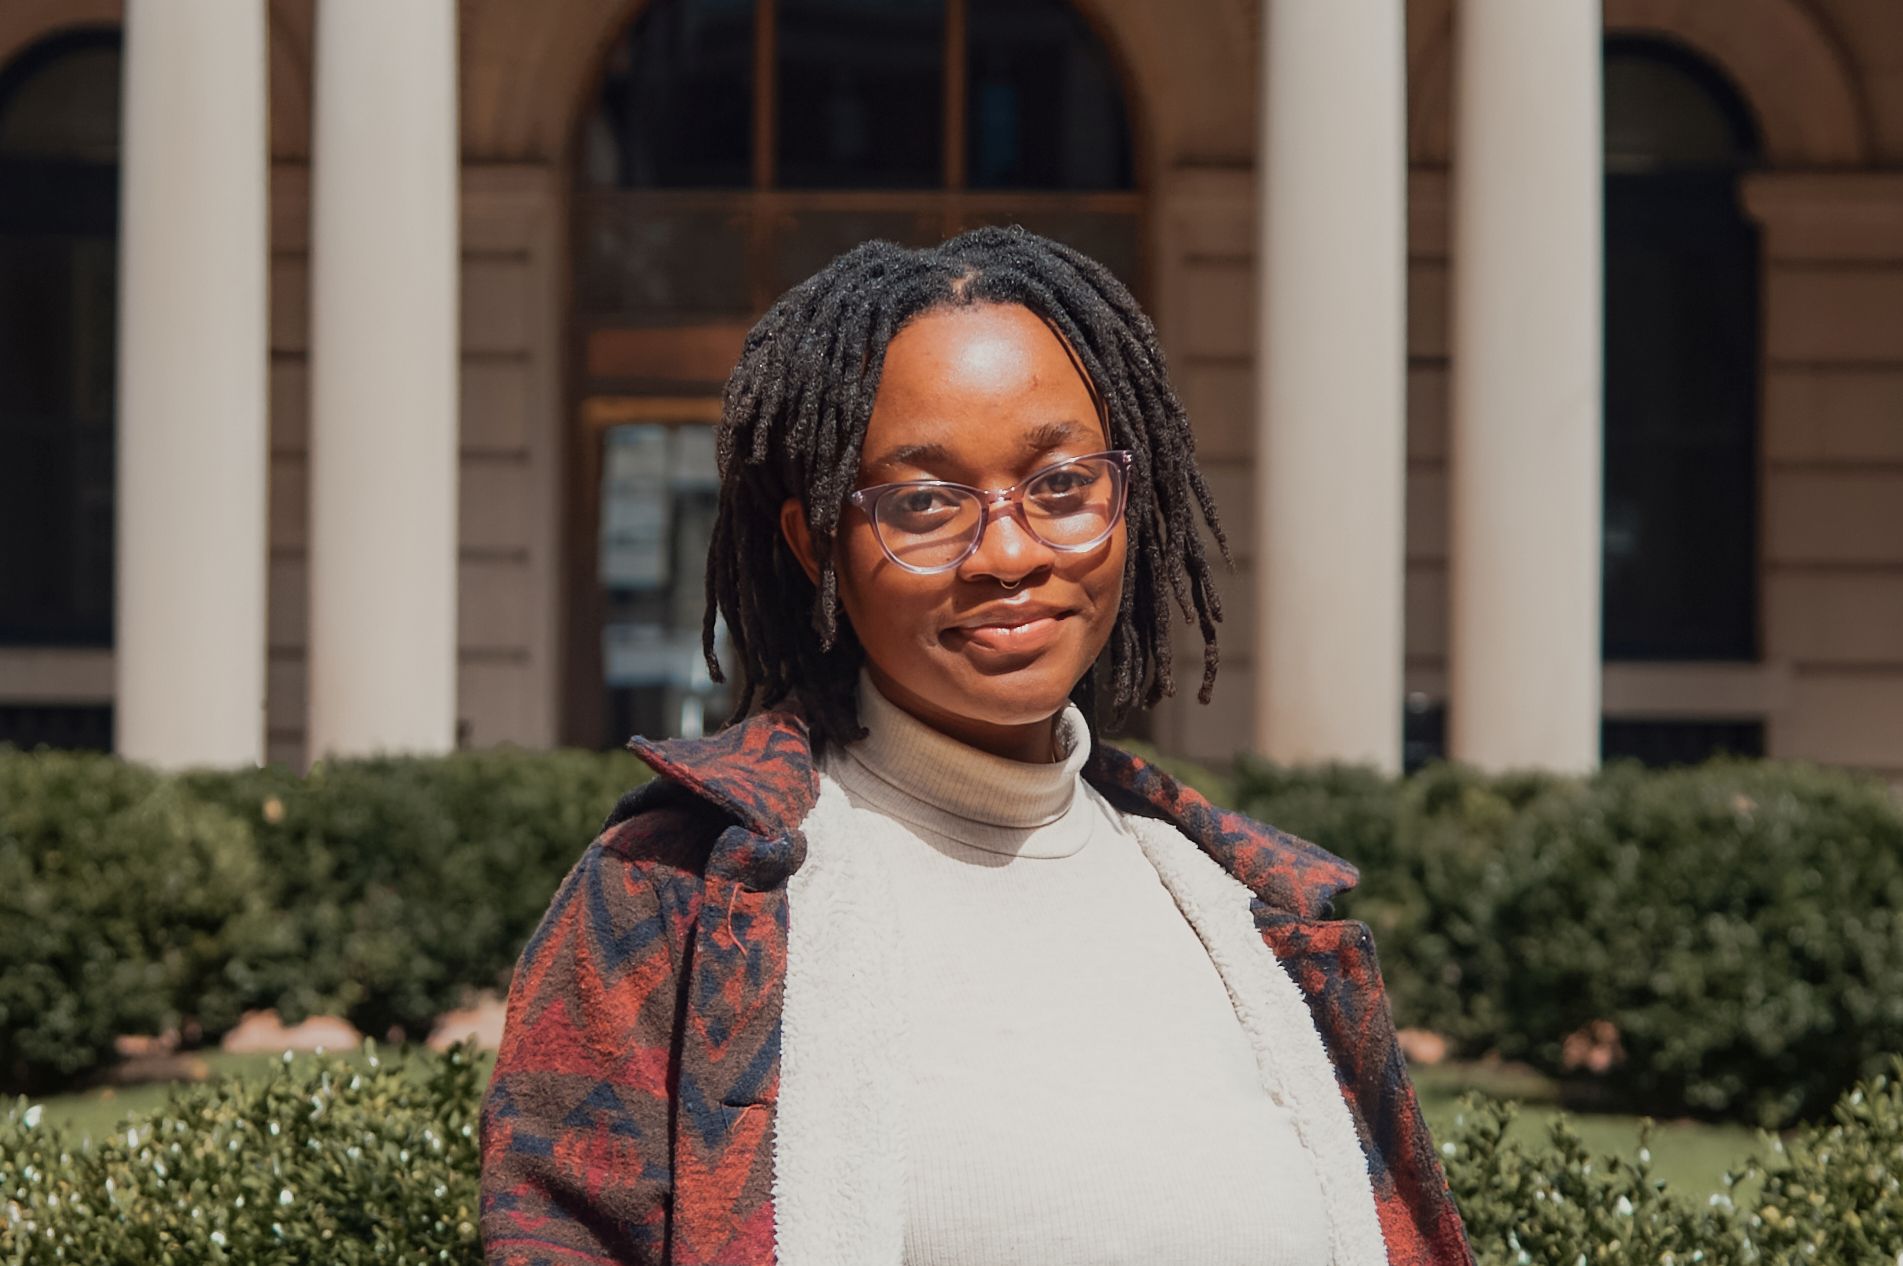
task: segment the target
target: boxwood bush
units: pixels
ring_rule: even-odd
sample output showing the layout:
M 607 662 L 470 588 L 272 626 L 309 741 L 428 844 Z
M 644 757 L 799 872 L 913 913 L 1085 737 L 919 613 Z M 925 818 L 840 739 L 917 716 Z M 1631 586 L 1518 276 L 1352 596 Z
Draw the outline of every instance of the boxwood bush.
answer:
M 17 1104 L 0 1123 L 0 1264 L 86 1263 L 90 1266 L 149 1266 L 154 1263 L 478 1263 L 476 1114 L 482 1082 L 478 1063 L 462 1047 L 441 1058 L 382 1060 L 371 1043 L 365 1068 L 334 1057 L 287 1059 L 269 1077 L 225 1080 L 175 1091 L 162 1111 L 125 1120 L 110 1135 L 82 1144 L 40 1124 L 34 1109 Z
M 11 1266 L 58 1262 L 137 1266 L 153 1262 L 478 1264 L 476 1120 L 481 1089 L 480 1065 L 461 1047 L 443 1056 L 379 1060 L 372 1044 L 367 1068 L 334 1056 L 289 1060 L 265 1077 L 181 1089 L 156 1113 L 134 1117 L 91 1143 L 68 1138 L 22 1100 L 0 1116 L 0 1263 Z M 1578 1262 L 1729 1266 L 1751 1263 L 1894 1262 L 1903 1251 L 1903 1099 L 1898 1058 L 1887 1073 L 1851 1090 L 1827 1123 L 1804 1127 L 1782 1142 L 1769 1166 L 1747 1160 L 1726 1195 L 1677 1194 L 1652 1178 L 1642 1142 L 1634 1156 L 1593 1156 L 1562 1119 L 1544 1146 L 1508 1141 L 1511 1107 L 1470 1097 L 1454 1130 L 1440 1143 L 1448 1176 L 1481 1266 L 1578 1266 Z
M 438 1014 L 460 1004 L 472 988 L 505 986 L 509 971 L 556 889 L 619 796 L 649 773 L 631 754 L 499 749 L 434 757 L 388 757 L 320 762 L 302 779 L 282 769 L 187 775 L 191 793 L 221 805 L 248 823 L 268 878 L 271 903 L 281 913 L 293 947 L 274 961 L 257 1001 L 293 1021 L 313 1012 L 341 1013 L 366 1034 L 422 1037 Z
M 1528 773 L 1488 776 L 1455 764 L 1435 764 L 1407 779 L 1393 779 L 1364 767 L 1335 765 L 1293 770 L 1246 757 L 1238 761 L 1234 781 L 1237 808 L 1319 844 L 1355 863 L 1362 873 L 1360 884 L 1337 903 L 1337 914 L 1366 921 L 1374 932 L 1397 1025 L 1431 1029 L 1453 1039 L 1457 1048 L 1475 1053 L 1492 1047 L 1501 1028 L 1502 982 L 1516 969 L 1501 950 L 1492 927 L 1494 894 L 1508 861 L 1504 845 L 1526 808 L 1565 783 L 1561 778 Z
M 1814 1116 L 1903 1039 L 1903 811 L 1878 781 L 1803 766 L 1734 762 L 1665 773 L 1615 765 L 1590 778 L 1484 774 L 1447 764 L 1398 780 L 1353 767 L 1288 770 L 1245 758 L 1227 772 L 1165 762 L 1213 796 L 1349 857 L 1364 875 L 1338 911 L 1373 925 L 1397 1023 L 1445 1033 L 1461 1055 L 1493 1051 L 1528 1060 L 1620 1106 L 1651 1112 L 1741 1117 L 1771 1126 Z M 110 1057 L 115 1035 L 171 1026 L 214 1037 L 246 1007 L 275 1007 L 290 1021 L 312 1012 L 342 1013 L 368 1034 L 419 1036 L 474 988 L 500 988 L 557 885 L 618 797 L 648 775 L 630 754 L 500 750 L 439 756 L 323 762 L 304 778 L 279 769 L 163 777 L 101 756 L 0 754 L 0 1087 L 17 1089 L 82 1076 Z M 1574 1046 L 1595 1033 L 1599 1063 L 1581 1072 Z
M 1601 1020 L 1615 1029 L 1623 1060 L 1603 1074 L 1607 1085 L 1640 1110 L 1732 1116 L 1772 1126 L 1820 1113 L 1857 1078 L 1878 1072 L 1884 1052 L 1903 1050 L 1903 817 L 1882 784 L 1835 770 L 1726 760 L 1698 769 L 1648 771 L 1633 765 L 1610 766 L 1586 785 L 1546 795 L 1517 818 L 1486 894 L 1494 950 L 1503 963 L 1485 986 L 1500 997 L 1498 1047 L 1552 1071 L 1564 1069 L 1563 1039 Z
M 1645 1130 L 1633 1156 L 1592 1156 L 1563 1117 L 1552 1125 L 1544 1147 L 1508 1141 L 1505 1133 L 1515 1113 L 1511 1105 L 1469 1096 L 1454 1131 L 1441 1144 L 1448 1178 L 1481 1266 L 1578 1266 L 1578 1262 L 1718 1266 L 1874 1263 L 1889 1266 L 1903 1257 L 1903 1059 L 1891 1056 L 1886 1071 L 1852 1088 L 1833 1106 L 1829 1121 L 1804 1126 L 1766 1146 L 1771 1162 L 1749 1159 L 1725 1178 L 1726 1191 L 1706 1195 L 1674 1192 L 1652 1176 Z
M 1398 1025 L 1437 1029 L 1467 1055 L 1494 1050 L 1572 1079 L 1575 1088 L 1630 1110 L 1743 1119 L 1772 1127 L 1819 1114 L 1858 1077 L 1876 1072 L 1885 1053 L 1903 1048 L 1903 811 L 1881 781 L 1799 764 L 1731 760 L 1669 771 L 1615 763 L 1586 779 L 1522 773 L 1490 776 L 1445 763 L 1398 781 L 1351 767 L 1292 772 L 1245 760 L 1234 778 L 1243 809 L 1342 854 L 1362 868 L 1362 881 L 1339 908 L 1373 927 Z M 1596 1034 L 1605 1066 L 1582 1069 L 1568 1042 Z
M 44 1087 L 83 1076 L 113 1058 L 115 1036 L 182 1026 L 213 1038 L 231 1025 L 264 982 L 265 962 L 282 953 L 252 841 L 241 820 L 189 796 L 176 782 L 105 756 L 73 753 L 24 754 L 0 747 L 0 1083 L 15 1088 Z

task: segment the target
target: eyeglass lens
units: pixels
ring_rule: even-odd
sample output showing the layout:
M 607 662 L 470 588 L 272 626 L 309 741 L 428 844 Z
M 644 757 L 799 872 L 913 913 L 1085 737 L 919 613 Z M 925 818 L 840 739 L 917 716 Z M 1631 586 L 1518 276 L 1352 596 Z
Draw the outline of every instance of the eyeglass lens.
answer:
M 878 500 L 874 521 L 883 547 L 902 565 L 920 569 L 948 567 L 962 559 L 975 544 L 985 518 L 982 499 L 967 489 L 921 484 L 890 489 Z M 1110 458 L 1087 458 L 1045 470 L 1022 489 L 1023 519 L 1030 532 L 1049 547 L 1077 550 L 1095 543 L 1112 531 L 1121 508 L 1121 467 Z

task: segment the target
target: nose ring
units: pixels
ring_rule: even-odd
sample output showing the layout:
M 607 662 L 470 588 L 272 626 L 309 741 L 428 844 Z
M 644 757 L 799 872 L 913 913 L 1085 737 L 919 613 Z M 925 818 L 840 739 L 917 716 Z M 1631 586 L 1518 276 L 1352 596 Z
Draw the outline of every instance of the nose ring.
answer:
M 1003 588 L 1010 589 L 1015 589 L 1023 582 L 1021 577 L 1019 581 L 1007 583 L 1001 581 L 1000 583 Z

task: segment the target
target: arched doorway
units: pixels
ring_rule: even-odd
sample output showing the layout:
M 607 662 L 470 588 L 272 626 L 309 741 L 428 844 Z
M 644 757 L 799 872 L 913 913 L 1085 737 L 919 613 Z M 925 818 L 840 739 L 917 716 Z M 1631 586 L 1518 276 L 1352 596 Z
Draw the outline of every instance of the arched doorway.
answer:
M 708 681 L 699 651 L 704 553 L 717 489 L 710 424 L 719 418 L 718 393 L 751 323 L 779 293 L 857 242 L 876 237 L 924 245 L 976 224 L 1018 222 L 1095 254 L 1142 293 L 1143 227 L 1128 109 L 1114 58 L 1087 22 L 1063 0 L 653 0 L 608 52 L 599 91 L 577 137 L 573 226 L 574 436 L 570 463 L 566 742 L 617 746 L 631 734 L 697 734 L 726 715 L 726 690 Z
M 1608 662 L 1752 661 L 1759 655 L 1758 532 L 1759 239 L 1739 200 L 1739 176 L 1759 162 L 1759 130 L 1742 98 L 1715 68 L 1672 42 L 1620 37 L 1605 48 L 1606 278 L 1604 657 Z M 1604 754 L 1660 761 L 1699 759 L 1717 749 L 1761 755 L 1761 725 L 1688 719 L 1683 722 L 1607 722 Z
M 85 29 L 56 34 L 26 49 L 0 71 L 0 539 L 19 547 L 0 549 L 0 647 L 107 648 L 113 643 L 114 393 L 116 358 L 116 273 L 120 112 L 120 37 L 118 31 Z M 0 704 L 0 742 L 110 749 L 112 709 L 107 705 L 56 705 Z

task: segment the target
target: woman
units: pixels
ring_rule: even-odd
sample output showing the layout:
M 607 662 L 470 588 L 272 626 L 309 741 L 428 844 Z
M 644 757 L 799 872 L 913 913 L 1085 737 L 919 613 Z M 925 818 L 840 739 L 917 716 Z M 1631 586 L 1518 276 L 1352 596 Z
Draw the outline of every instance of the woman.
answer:
M 731 631 L 741 707 L 712 739 L 630 743 L 658 775 L 619 804 L 563 886 L 521 960 L 483 1117 L 483 1232 L 490 1261 L 969 1265 L 997 1263 L 1452 1263 L 1472 1260 L 1396 1045 L 1366 926 L 1324 917 L 1356 872 L 1322 849 L 1210 804 L 1154 767 L 1094 740 L 1095 714 L 1110 722 L 1171 692 L 1173 607 L 1200 624 L 1205 703 L 1214 681 L 1218 606 L 1195 515 L 1227 550 L 1151 325 L 1116 279 L 1087 257 L 1021 230 L 981 229 L 923 251 L 870 242 L 788 293 L 751 333 L 727 391 L 719 444 L 723 496 L 710 554 L 705 650 L 716 679 L 715 613 Z

